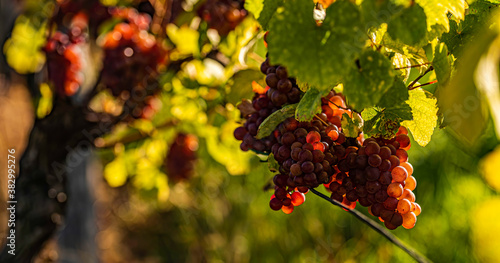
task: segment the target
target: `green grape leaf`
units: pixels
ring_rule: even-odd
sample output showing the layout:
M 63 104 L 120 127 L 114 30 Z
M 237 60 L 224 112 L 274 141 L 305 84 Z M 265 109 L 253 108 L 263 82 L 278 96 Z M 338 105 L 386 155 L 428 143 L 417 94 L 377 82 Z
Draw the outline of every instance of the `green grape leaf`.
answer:
M 394 83 L 392 86 L 382 97 L 380 101 L 376 105 L 382 108 L 390 108 L 395 106 L 396 105 L 406 104 L 405 101 L 408 100 L 409 96 L 407 87 L 405 85 L 402 81 L 397 78 L 396 77 Z
M 261 139 L 265 137 L 270 135 L 278 125 L 286 119 L 290 117 L 293 117 L 298 104 L 291 104 L 293 105 L 288 105 L 283 107 L 283 108 L 276 111 L 267 117 L 261 124 L 258 129 L 258 131 L 256 137 L 257 139 Z
M 356 5 L 345 0 L 336 1 L 326 9 L 326 17 L 322 25 L 318 26 L 312 16 L 314 5 L 313 1 L 295 0 L 289 0 L 285 2 L 283 10 L 276 13 L 270 21 L 270 33 L 267 38 L 269 45 L 269 57 L 272 64 L 282 64 L 287 66 L 289 73 L 319 90 L 327 90 L 339 83 L 347 73 L 350 67 L 366 42 L 366 36 L 364 32 L 359 9 Z
M 274 158 L 274 154 L 272 153 L 270 153 L 267 160 L 268 164 L 268 167 L 270 171 L 274 173 L 279 172 L 279 168 L 280 166 L 276 159 Z
M 489 26 L 484 28 L 474 37 L 474 41 L 468 42 L 463 50 L 463 54 L 457 62 L 457 67 L 456 72 L 451 78 L 446 86 L 440 86 L 436 93 L 440 109 L 443 115 L 443 124 L 470 146 L 475 144 L 479 137 L 483 134 L 487 124 L 488 116 L 488 111 L 485 111 L 487 103 L 478 88 L 497 85 L 493 82 L 499 83 L 491 75 L 485 72 L 498 72 L 495 68 L 490 66 L 486 67 L 482 62 L 485 62 L 493 57 L 487 53 L 491 48 L 491 44 L 496 42 L 500 34 L 500 30 L 498 27 L 498 16 L 492 16 L 493 19 L 488 24 L 497 26 Z M 495 92 L 490 93 L 490 98 L 495 98 L 494 94 L 498 92 L 498 88 L 494 88 Z M 484 85 L 485 78 L 488 83 Z M 477 69 L 480 65 L 481 70 Z
M 452 14 L 456 19 L 460 20 L 464 19 L 466 3 L 465 0 L 415 0 L 423 9 L 426 15 L 427 19 L 427 26 L 429 31 L 431 31 L 433 25 L 441 25 L 445 27 L 447 33 L 450 29 L 448 16 L 448 12 Z
M 423 64 L 428 62 L 427 56 L 425 50 L 421 47 L 409 46 L 399 42 L 392 39 L 389 34 L 383 33 L 383 29 L 380 33 L 382 39 L 380 44 L 385 47 L 393 50 L 404 55 L 414 64 Z
M 436 127 L 438 118 L 437 114 L 438 110 L 436 98 L 429 98 L 423 89 L 419 88 L 410 91 L 410 97 L 408 103 L 411 108 L 413 116 L 413 120 L 408 120 L 403 122 L 402 125 L 408 128 L 411 132 L 415 140 L 418 144 L 422 146 L 426 146 L 430 141 L 435 127 Z
M 259 70 L 251 69 L 247 69 L 245 70 L 241 70 L 234 74 L 232 78 L 229 82 L 228 89 L 229 91 L 225 97 L 227 101 L 233 104 L 236 104 L 241 101 L 241 98 L 251 98 L 254 93 L 252 87 L 252 82 L 255 81 L 264 88 L 266 85 L 262 74 Z
M 391 61 L 394 66 L 397 70 L 398 75 L 403 79 L 403 82 L 406 82 L 408 80 L 411 70 L 410 65 L 411 67 L 411 63 L 408 57 L 400 53 L 395 53 L 393 57 L 392 55 Z
M 408 121 L 413 119 L 412 108 L 407 103 L 404 103 L 391 107 L 385 109 L 384 113 L 388 119 L 395 120 L 405 121 L 409 120 Z
M 365 50 L 361 55 L 359 61 L 360 68 L 353 68 L 350 73 L 346 76 L 346 80 L 344 84 L 344 93 L 348 101 L 348 104 L 355 109 L 360 110 L 375 105 L 379 102 L 383 95 L 392 85 L 395 74 L 391 61 L 381 53 L 371 50 Z
M 390 0 L 364 0 L 361 4 L 361 11 L 363 16 L 364 22 L 372 27 L 377 27 L 382 24 L 389 22 L 392 17 L 392 15 L 397 13 L 401 11 L 404 6 L 399 4 L 394 1 Z
M 279 7 L 283 5 L 283 0 L 245 0 L 244 8 L 253 14 L 264 30 L 268 30 L 268 24 L 270 20 L 276 12 Z
M 295 113 L 295 118 L 299 121 L 309 121 L 313 119 L 314 115 L 321 112 L 321 100 L 322 94 L 318 89 L 314 88 L 309 88 L 302 98 L 298 105 L 297 109 Z
M 344 113 L 342 117 L 342 131 L 346 137 L 354 138 L 358 137 L 359 133 L 362 131 L 364 123 L 362 118 L 356 113 L 353 114 L 353 118 L 350 118 L 348 114 Z
M 449 59 L 448 58 L 448 51 L 447 47 L 444 43 L 440 43 L 435 47 L 434 54 L 434 58 L 432 62 L 432 64 L 434 68 L 436 73 L 436 77 L 438 81 L 439 85 L 446 85 L 450 77 L 451 73 L 451 64 Z
M 427 28 L 426 15 L 423 8 L 418 5 L 413 5 L 404 9 L 400 12 L 393 16 L 392 20 L 388 24 L 387 31 L 392 38 L 406 44 L 410 45 L 414 45 L 420 42 L 426 37 L 427 32 Z
M 381 116 L 382 115 L 381 110 L 383 110 L 377 107 L 370 107 L 372 108 L 367 108 L 363 110 L 361 114 L 364 121 L 363 131 L 366 135 L 367 134 L 371 133 L 374 129 L 377 122 Z
M 462 52 L 467 45 L 476 39 L 477 33 L 481 31 L 481 29 L 488 25 L 490 15 L 492 11 L 497 9 L 497 6 L 483 1 L 477 1 L 470 5 L 469 14 L 465 16 L 464 21 L 458 24 L 455 20 L 450 20 L 450 29 L 448 33 L 444 33 L 440 39 L 440 40 L 446 44 L 450 52 L 456 56 L 454 57 L 460 57 Z

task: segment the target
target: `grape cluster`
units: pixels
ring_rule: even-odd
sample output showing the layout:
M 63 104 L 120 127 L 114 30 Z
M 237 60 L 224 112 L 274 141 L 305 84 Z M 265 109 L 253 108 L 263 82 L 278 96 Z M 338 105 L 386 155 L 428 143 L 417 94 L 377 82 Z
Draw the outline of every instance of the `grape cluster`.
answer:
M 332 181 L 334 176 L 337 172 L 336 168 L 339 158 L 343 157 L 345 150 L 342 144 L 346 144 L 346 138 L 341 131 L 341 117 L 346 111 L 332 104 L 332 101 L 340 102 L 344 101 L 342 95 L 332 91 L 322 100 L 322 113 L 316 115 L 312 121 L 306 122 L 299 122 L 292 117 L 287 119 L 278 126 L 278 130 L 275 134 L 278 142 L 272 146 L 272 154 L 280 166 L 279 174 L 272 179 L 275 185 L 275 192 L 270 202 L 270 207 L 274 210 L 281 210 L 286 213 L 291 213 L 295 205 L 291 201 L 293 200 L 291 196 L 294 192 L 307 193 L 310 188 L 315 188 L 322 184 L 326 184 Z M 336 124 L 332 123 L 333 120 Z
M 395 229 L 402 225 L 406 228 L 412 228 L 416 222 L 416 217 L 420 214 L 421 208 L 415 201 L 415 195 L 412 191 L 416 188 L 416 179 L 412 176 L 413 168 L 408 161 L 408 155 L 406 151 L 410 148 L 410 141 L 405 127 L 401 127 L 395 137 L 390 139 L 374 138 L 365 139 L 361 146 L 349 146 L 346 150 L 345 156 L 341 159 L 337 165 L 338 172 L 332 182 L 326 185 L 332 193 L 330 197 L 354 209 L 357 200 L 362 206 L 369 207 L 370 213 L 380 219 L 388 229 Z
M 104 58 L 102 76 L 102 82 L 112 91 L 113 95 L 117 96 L 125 90 L 130 93 L 134 92 L 140 94 L 152 94 L 146 89 L 148 79 L 157 72 L 157 65 L 165 62 L 165 52 L 162 47 L 158 44 L 155 37 L 147 32 L 148 27 L 151 19 L 148 14 L 140 14 L 135 9 L 129 8 L 117 8 L 110 10 L 114 17 L 125 21 L 115 25 L 112 31 L 108 32 L 99 42 L 104 50 Z
M 198 14 L 203 20 L 207 22 L 209 27 L 217 30 L 220 35 L 225 36 L 231 31 L 235 29 L 237 25 L 241 23 L 247 15 L 247 11 L 243 9 L 244 5 L 244 0 L 207 0 L 198 10 Z
M 198 138 L 194 135 L 179 133 L 176 137 L 170 148 L 169 152 L 165 161 L 165 169 L 169 178 L 174 181 L 179 181 L 188 179 L 192 176 L 194 169 L 196 159 L 197 161 L 196 151 L 198 148 Z
M 273 145 L 277 143 L 276 137 L 277 129 L 273 134 L 262 139 L 255 139 L 260 125 L 269 115 L 282 107 L 283 105 L 296 103 L 299 101 L 302 94 L 298 87 L 295 79 L 288 76 L 286 68 L 282 66 L 271 66 L 267 58 L 261 65 L 261 70 L 266 76 L 266 88 L 254 87 L 255 94 L 250 107 L 250 114 L 242 116 L 246 119 L 244 126 L 237 128 L 234 132 L 235 139 L 242 140 L 240 147 L 243 151 L 254 150 L 258 152 L 269 153 Z
M 78 13 L 72 18 L 69 29 L 67 34 L 61 31 L 57 31 L 48 39 L 46 44 L 43 48 L 47 58 L 47 62 L 48 78 L 53 84 L 58 95 L 62 97 L 71 96 L 77 93 L 84 80 L 84 75 L 83 71 L 88 64 L 88 62 L 84 55 L 84 46 L 88 40 L 87 31 L 88 21 L 87 16 L 83 13 Z
M 388 229 L 395 229 L 401 225 L 408 229 L 414 226 L 422 208 L 415 202 L 415 195 L 416 179 L 412 176 L 413 168 L 409 162 L 407 151 L 411 146 L 407 129 L 401 126 L 395 137 L 388 139 L 374 137 L 364 140 L 362 132 L 357 138 L 347 138 L 342 131 L 342 117 L 345 113 L 352 118 L 355 113 L 346 108 L 346 102 L 342 94 L 332 91 L 322 99 L 321 113 L 316 115 L 311 122 L 299 122 L 292 117 L 282 122 L 269 137 L 259 140 L 254 138 L 260 125 L 269 114 L 260 114 L 263 105 L 262 101 L 266 102 L 271 112 L 283 105 L 301 100 L 299 89 L 297 98 L 292 97 L 296 86 L 295 80 L 289 77 L 284 66 L 272 67 L 267 60 L 261 66 L 261 71 L 266 74 L 267 87 L 255 95 L 252 105 L 259 110 L 246 117 L 247 121 L 244 126 L 235 129 L 235 137 L 243 141 L 240 147 L 244 150 L 253 149 L 259 151 L 272 153 L 279 166 L 279 173 L 273 178 L 274 192 L 269 204 L 272 210 L 281 210 L 288 214 L 292 212 L 295 206 L 302 204 L 305 200 L 305 194 L 311 188 L 315 188 L 322 184 L 331 192 L 331 198 L 354 210 L 358 201 L 362 206 L 368 207 L 371 214 L 378 217 Z

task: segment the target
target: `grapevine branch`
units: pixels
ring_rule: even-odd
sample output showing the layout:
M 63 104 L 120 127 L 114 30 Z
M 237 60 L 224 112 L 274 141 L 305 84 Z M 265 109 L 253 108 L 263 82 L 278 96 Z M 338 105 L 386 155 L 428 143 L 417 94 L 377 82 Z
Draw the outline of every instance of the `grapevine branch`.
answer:
M 431 262 L 431 261 L 419 252 L 411 247 L 405 244 L 398 238 L 375 222 L 363 214 L 356 210 L 350 208 L 339 202 L 328 197 L 322 193 L 310 187 L 310 191 L 321 198 L 327 201 L 336 206 L 343 208 L 373 229 L 382 235 L 386 238 L 391 242 L 406 252 L 410 256 L 418 262 L 424 263 Z
M 415 86 L 409 89 L 411 90 L 421 87 L 437 83 L 439 81 L 436 80 L 426 83 L 416 86 Z
M 419 76 L 412 82 L 410 84 L 408 87 L 409 90 L 411 90 L 415 88 L 417 87 L 413 87 L 418 81 L 419 80 L 423 77 L 428 73 L 432 71 L 433 70 L 434 70 L 433 66 L 430 66 L 426 71 Z
M 395 70 L 399 70 L 404 69 L 413 68 L 422 67 L 430 64 L 432 63 L 428 62 L 426 63 L 413 65 L 404 67 L 395 68 Z
M 344 107 L 338 105 L 334 102 L 329 99 L 328 100 L 328 101 L 339 108 L 343 110 L 350 110 L 356 113 L 360 114 L 360 113 L 353 109 Z

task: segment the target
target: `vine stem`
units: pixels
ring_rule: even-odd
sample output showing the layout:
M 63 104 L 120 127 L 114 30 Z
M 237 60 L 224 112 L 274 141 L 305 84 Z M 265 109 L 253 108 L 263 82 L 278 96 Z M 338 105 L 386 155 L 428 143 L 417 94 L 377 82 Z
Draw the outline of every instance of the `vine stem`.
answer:
M 416 86 L 414 86 L 408 89 L 411 90 L 421 87 L 437 83 L 439 81 L 435 80 L 427 83 L 426 83 Z
M 424 73 L 419 76 L 412 82 L 410 84 L 408 87 L 409 90 L 413 89 L 413 87 L 418 81 L 419 80 L 423 77 L 428 73 L 433 70 L 434 70 L 433 66 L 430 66 Z
M 352 214 L 357 218 L 382 235 L 391 242 L 406 252 L 410 256 L 418 262 L 425 263 L 432 262 L 419 252 L 411 247 L 405 244 L 398 238 L 380 225 L 369 218 L 365 215 L 358 211 L 350 208 L 339 202 L 328 197 L 322 193 L 314 189 L 310 188 L 310 191 L 321 198 L 329 202 L 334 205 L 342 208 Z
M 422 67 L 430 64 L 432 63 L 428 62 L 426 63 L 413 65 L 404 67 L 395 68 L 395 70 L 399 70 L 404 69 L 413 68 Z

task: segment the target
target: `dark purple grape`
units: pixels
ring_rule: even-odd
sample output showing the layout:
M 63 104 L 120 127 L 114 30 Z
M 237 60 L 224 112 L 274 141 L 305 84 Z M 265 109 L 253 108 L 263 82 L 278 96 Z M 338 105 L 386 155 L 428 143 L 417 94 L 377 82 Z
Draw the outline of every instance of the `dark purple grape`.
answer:
M 311 173 L 313 172 L 315 167 L 313 163 L 310 161 L 306 161 L 304 162 L 303 162 L 301 166 L 302 172 L 306 174 L 307 173 Z
M 277 88 L 280 92 L 286 93 L 289 92 L 292 88 L 292 83 L 287 79 L 282 79 L 278 81 Z
M 285 145 L 292 145 L 295 141 L 296 138 L 295 137 L 292 132 L 285 132 L 281 137 L 281 143 Z
M 271 98 L 272 102 L 277 106 L 281 106 L 287 102 L 287 98 L 286 94 L 283 93 L 279 91 L 275 91 L 272 95 Z
M 301 148 L 296 147 L 298 148 L 293 148 L 291 151 L 291 158 L 295 161 L 300 161 L 299 156 L 300 152 L 302 151 Z
M 312 161 L 313 159 L 313 155 L 311 151 L 307 150 L 302 150 L 299 154 L 299 161 L 303 162 L 308 161 Z
M 279 79 L 275 73 L 271 73 L 266 76 L 266 84 L 271 88 L 276 89 L 278 84 Z
M 292 118 L 288 118 L 284 121 L 284 125 L 287 131 L 292 131 L 296 130 L 298 126 L 298 122 L 295 118 L 291 117 Z
M 282 66 L 278 66 L 276 70 L 276 72 L 277 76 L 281 79 L 285 79 L 288 78 L 288 73 L 286 68 Z
M 301 92 L 298 88 L 294 87 L 287 93 L 288 100 L 289 98 L 290 103 L 296 103 L 300 101 L 300 98 Z
M 381 157 L 377 154 L 371 154 L 373 155 L 369 155 L 368 162 L 370 166 L 375 167 L 379 167 L 381 165 L 382 161 Z
M 239 127 L 235 129 L 234 133 L 234 137 L 238 140 L 243 140 L 244 136 L 246 135 L 248 131 L 243 127 Z
M 292 176 L 298 176 L 302 174 L 301 165 L 298 164 L 298 163 L 294 163 L 296 164 L 291 165 L 290 170 L 290 172 Z

